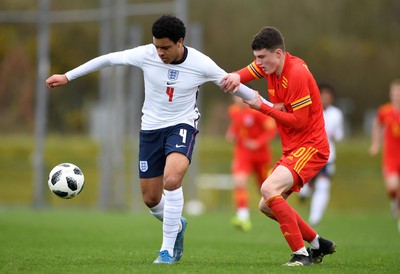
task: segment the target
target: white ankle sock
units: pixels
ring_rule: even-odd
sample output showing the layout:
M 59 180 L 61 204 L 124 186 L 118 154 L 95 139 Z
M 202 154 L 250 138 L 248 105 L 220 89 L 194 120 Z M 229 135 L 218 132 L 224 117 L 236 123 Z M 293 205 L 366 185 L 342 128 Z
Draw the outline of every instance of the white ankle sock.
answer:
M 165 198 L 163 194 L 161 198 L 161 199 L 158 205 L 155 206 L 151 208 L 149 208 L 151 214 L 156 217 L 156 218 L 162 222 L 163 220 L 164 210 Z
M 307 256 L 309 255 L 305 247 L 302 247 L 302 248 L 294 252 L 294 254 L 302 255 Z
M 312 242 L 310 242 L 310 244 L 312 249 L 319 249 L 320 245 L 319 244 L 319 236 L 318 233 Z

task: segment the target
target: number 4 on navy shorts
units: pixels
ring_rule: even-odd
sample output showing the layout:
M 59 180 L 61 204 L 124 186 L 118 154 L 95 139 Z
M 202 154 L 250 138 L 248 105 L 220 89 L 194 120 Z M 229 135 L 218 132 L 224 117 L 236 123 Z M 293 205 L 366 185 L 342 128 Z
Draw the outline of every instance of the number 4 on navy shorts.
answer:
M 178 124 L 178 125 L 155 130 L 141 130 L 140 133 L 139 158 L 139 178 L 154 178 L 162 175 L 165 165 L 166 157 L 172 152 L 178 152 L 186 156 L 190 162 L 195 144 L 195 140 L 198 130 L 187 124 Z

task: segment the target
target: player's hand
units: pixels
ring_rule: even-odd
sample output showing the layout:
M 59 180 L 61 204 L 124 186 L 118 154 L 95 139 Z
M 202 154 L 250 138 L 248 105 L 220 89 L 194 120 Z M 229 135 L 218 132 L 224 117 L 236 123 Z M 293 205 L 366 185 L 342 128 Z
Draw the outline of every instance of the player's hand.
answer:
M 259 110 L 262 103 L 263 103 L 261 98 L 258 92 L 259 91 L 253 90 L 255 94 L 255 96 L 250 100 L 242 100 L 246 103 L 252 108 L 258 110 Z
M 278 102 L 280 103 L 275 103 L 273 106 L 273 108 L 277 109 L 284 112 L 287 112 L 287 110 L 283 102 Z
M 46 80 L 46 85 L 47 87 L 51 88 L 64 85 L 68 83 L 68 80 L 65 74 L 55 74 L 51 76 Z
M 221 82 L 221 89 L 225 92 L 230 92 L 236 93 L 240 84 L 240 75 L 236 73 L 229 73 L 222 78 L 220 84 Z

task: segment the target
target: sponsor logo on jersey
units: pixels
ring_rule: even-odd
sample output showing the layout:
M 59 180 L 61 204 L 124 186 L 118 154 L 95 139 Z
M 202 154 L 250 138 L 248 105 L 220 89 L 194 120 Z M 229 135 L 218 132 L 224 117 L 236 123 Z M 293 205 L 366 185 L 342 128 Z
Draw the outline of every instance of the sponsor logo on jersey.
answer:
M 172 81 L 177 80 L 179 75 L 179 71 L 171 69 L 169 69 L 168 72 L 168 79 Z
M 187 146 L 185 145 L 180 145 L 176 144 L 175 147 L 178 148 L 182 148 Z
M 288 84 L 288 79 L 284 76 L 282 76 L 282 86 L 285 88 L 287 88 Z
M 275 89 L 268 89 L 268 92 L 271 96 L 275 96 Z
M 139 163 L 140 169 L 142 172 L 146 172 L 148 169 L 148 162 L 146 161 L 140 161 Z

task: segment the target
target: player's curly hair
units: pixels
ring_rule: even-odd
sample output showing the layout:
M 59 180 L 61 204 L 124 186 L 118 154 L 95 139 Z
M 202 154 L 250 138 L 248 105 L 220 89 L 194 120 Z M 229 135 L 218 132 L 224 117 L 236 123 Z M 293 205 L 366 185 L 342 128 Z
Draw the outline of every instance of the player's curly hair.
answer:
M 265 27 L 259 31 L 254 37 L 252 44 L 252 50 L 259 50 L 266 49 L 270 51 L 273 51 L 279 48 L 285 51 L 284 37 L 283 36 L 280 32 L 279 30 L 274 27 Z
M 181 38 L 185 39 L 186 29 L 184 23 L 178 18 L 174 16 L 168 15 L 163 15 L 153 23 L 152 28 L 152 35 L 157 39 L 168 38 L 175 43 L 177 43 Z

